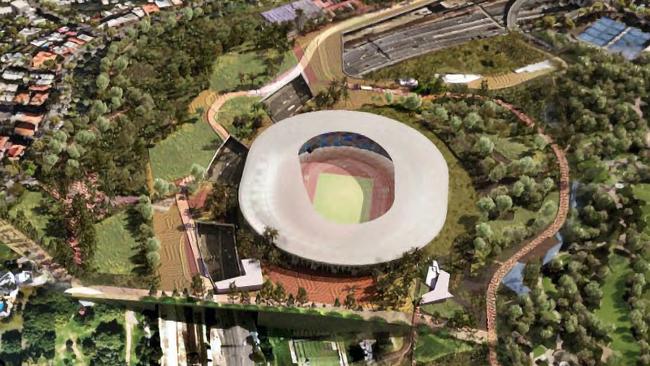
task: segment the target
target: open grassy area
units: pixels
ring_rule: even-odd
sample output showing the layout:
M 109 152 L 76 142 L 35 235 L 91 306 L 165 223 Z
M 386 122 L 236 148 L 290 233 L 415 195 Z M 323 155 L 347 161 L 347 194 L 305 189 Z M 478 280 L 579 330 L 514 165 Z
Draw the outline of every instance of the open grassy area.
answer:
M 495 234 L 501 235 L 504 229 L 510 226 L 522 225 L 526 227 L 528 222 L 535 219 L 539 216 L 538 212 L 529 210 L 523 207 L 515 206 L 514 209 L 514 214 L 512 218 L 507 220 L 504 219 L 488 221 Z M 552 216 L 556 214 L 559 203 L 559 192 L 553 191 L 546 196 L 545 202 L 550 201 L 554 202 L 556 208 Z
M 273 57 L 277 55 L 275 50 L 256 51 L 249 46 L 245 46 L 238 50 L 219 56 L 213 66 L 213 70 L 210 80 L 210 88 L 218 92 L 222 92 L 247 89 L 254 89 L 270 81 L 276 75 L 267 75 L 264 60 L 265 57 Z M 281 74 L 297 64 L 297 60 L 291 49 L 282 55 L 282 61 L 277 74 Z
M 155 178 L 160 178 L 171 181 L 187 176 L 190 172 L 193 163 L 199 164 L 206 169 L 220 143 L 220 139 L 208 124 L 202 121 L 194 123 L 186 123 L 179 127 L 178 130 L 164 140 L 157 143 L 154 147 L 149 150 L 149 155 L 153 172 Z
M 360 110 L 377 114 L 394 119 L 416 129 L 432 141 L 444 157 L 448 165 L 449 179 L 448 209 L 445 224 L 440 232 L 432 242 L 424 248 L 426 254 L 430 254 L 440 257 L 448 254 L 455 239 L 472 228 L 475 224 L 480 214 L 476 206 L 478 195 L 474 188 L 471 178 L 460 162 L 453 154 L 444 142 L 439 139 L 434 133 L 420 126 L 415 117 L 398 111 L 392 108 L 372 107 L 367 106 Z
M 485 75 L 505 73 L 526 65 L 542 61 L 547 58 L 544 54 L 530 46 L 524 41 L 522 36 L 514 33 L 508 35 L 472 41 L 459 45 L 411 59 L 368 74 L 366 78 L 373 80 L 392 80 L 405 77 L 413 77 L 417 79 L 423 79 L 428 76 L 432 76 L 437 73 L 471 73 Z
M 232 134 L 235 132 L 233 128 L 232 123 L 235 117 L 252 111 L 253 107 L 260 99 L 259 97 L 239 96 L 226 101 L 217 113 L 216 118 L 217 121 Z
M 451 318 L 456 311 L 462 311 L 463 307 L 459 304 L 452 298 L 441 302 L 423 305 L 419 307 L 423 313 L 432 315 L 435 313 L 440 316 L 444 318 Z M 419 283 L 418 294 L 420 296 L 430 291 L 429 287 L 423 283 Z
M 621 360 L 633 360 L 637 359 L 639 352 L 639 345 L 632 335 L 631 324 L 629 317 L 629 309 L 624 299 L 625 285 L 626 278 L 631 271 L 629 261 L 624 257 L 617 255 L 612 255 L 609 260 L 610 274 L 606 277 L 604 285 L 602 286 L 603 296 L 600 307 L 594 314 L 607 325 L 614 326 L 614 331 L 609 334 L 612 339 L 610 346 L 612 350 L 620 355 Z
M 137 254 L 138 244 L 132 234 L 128 229 L 128 217 L 126 212 L 122 211 L 101 221 L 95 225 L 97 236 L 97 247 L 94 259 L 94 263 L 99 273 L 118 274 L 126 275 L 131 274 L 134 267 L 131 257 Z
M 47 225 L 51 218 L 47 211 L 41 207 L 41 202 L 44 196 L 42 192 L 38 191 L 31 191 L 27 190 L 23 194 L 19 203 L 12 207 L 9 212 L 10 216 L 15 218 L 17 213 L 22 210 L 24 212 L 25 216 L 36 230 L 39 237 L 45 236 Z
M 465 342 L 453 338 L 444 331 L 439 331 L 435 333 L 431 332 L 427 327 L 422 327 L 418 329 L 417 342 L 415 346 L 414 354 L 417 364 L 429 364 L 437 359 L 450 354 L 466 352 L 471 350 L 472 346 Z
M 292 364 L 292 362 L 289 345 L 289 340 L 284 338 L 278 337 L 270 337 L 269 340 L 273 350 L 273 365 L 277 366 L 290 365 Z

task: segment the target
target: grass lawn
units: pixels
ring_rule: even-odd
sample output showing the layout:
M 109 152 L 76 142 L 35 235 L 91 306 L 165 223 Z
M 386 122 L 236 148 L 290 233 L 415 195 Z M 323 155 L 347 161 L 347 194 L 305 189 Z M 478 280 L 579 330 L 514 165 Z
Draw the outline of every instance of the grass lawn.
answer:
M 405 77 L 413 77 L 417 79 L 423 79 L 427 76 L 431 77 L 436 73 L 472 73 L 486 75 L 490 75 L 506 73 L 523 66 L 542 61 L 547 58 L 543 53 L 530 46 L 523 40 L 521 35 L 512 33 L 508 35 L 472 41 L 459 45 L 404 61 L 386 68 L 369 73 L 366 78 L 373 80 L 393 80 Z
M 373 184 L 373 179 L 335 174 L 321 173 L 318 178 L 313 204 L 316 211 L 324 217 L 332 221 L 343 224 L 349 224 L 363 222 L 367 221 L 369 217 L 372 198 Z
M 200 121 L 195 123 L 186 123 L 179 127 L 177 131 L 158 143 L 149 150 L 149 155 L 154 177 L 172 181 L 189 175 L 193 163 L 199 164 L 206 169 L 221 141 L 218 136 L 207 123 Z
M 134 267 L 131 257 L 137 253 L 138 244 L 128 228 L 127 213 L 123 211 L 101 221 L 95 225 L 97 236 L 97 246 L 94 263 L 99 273 L 118 274 L 122 274 L 127 275 L 131 274 Z
M 340 365 L 340 359 L 337 350 L 334 349 L 331 341 L 320 341 L 298 340 L 293 342 L 295 352 L 299 362 L 304 362 L 309 361 L 310 365 L 319 366 L 336 366 Z
M 476 205 L 478 195 L 474 188 L 471 178 L 458 159 L 454 156 L 445 143 L 438 138 L 434 133 L 420 127 L 416 118 L 391 108 L 373 107 L 363 107 L 362 111 L 379 114 L 396 120 L 416 129 L 432 141 L 444 157 L 448 165 L 449 177 L 449 186 L 447 214 L 445 224 L 435 239 L 424 248 L 426 254 L 430 254 L 439 257 L 449 254 L 451 246 L 456 238 L 474 227 L 480 214 Z
M 39 237 L 45 236 L 47 225 L 51 218 L 49 214 L 44 210 L 40 208 L 42 200 L 44 196 L 42 192 L 38 191 L 32 191 L 26 190 L 23 194 L 21 201 L 9 210 L 9 216 L 16 217 L 17 212 L 21 210 L 24 212 L 26 217 L 31 223 L 38 233 Z
M 611 255 L 609 262 L 611 273 L 606 277 L 605 282 L 602 288 L 603 296 L 600 307 L 594 314 L 607 325 L 611 325 L 615 327 L 614 331 L 609 334 L 612 339 L 610 347 L 621 356 L 620 360 L 637 360 L 639 353 L 639 345 L 632 335 L 631 324 L 629 317 L 629 310 L 624 299 L 625 285 L 626 278 L 631 271 L 629 261 L 624 257 L 617 255 Z
M 488 222 L 495 233 L 496 234 L 501 235 L 504 229 L 510 226 L 518 225 L 522 225 L 526 226 L 526 223 L 533 220 L 539 216 L 537 212 L 529 210 L 525 208 L 516 206 L 514 209 L 514 217 L 510 220 L 494 220 Z M 556 203 L 556 208 L 559 203 L 559 194 L 557 191 L 553 191 L 548 194 L 545 200 L 545 202 L 550 200 Z
M 423 313 L 429 314 L 438 313 L 442 317 L 447 319 L 452 317 L 457 310 L 461 310 L 465 309 L 452 298 L 446 300 L 442 302 L 424 305 L 423 304 L 420 308 Z M 418 293 L 420 296 L 429 291 L 430 291 L 429 287 L 423 283 L 420 283 L 419 286 Z
M 235 51 L 219 56 L 213 66 L 213 70 L 210 80 L 210 88 L 218 92 L 224 92 L 242 89 L 251 89 L 256 88 L 270 81 L 274 75 L 266 75 L 264 61 L 265 55 L 274 56 L 275 50 L 256 51 L 249 47 L 243 47 L 241 50 Z M 288 70 L 298 63 L 292 49 L 283 54 L 282 62 L 278 71 L 278 75 Z M 244 80 L 240 79 L 240 74 L 245 75 Z
M 270 337 L 269 341 L 271 344 L 273 351 L 273 358 L 274 356 L 273 365 L 278 366 L 291 365 L 292 363 L 288 339 L 281 338 L 277 337 Z
M 453 338 L 444 331 L 433 333 L 425 327 L 421 327 L 418 331 L 418 335 L 417 342 L 415 346 L 414 356 L 418 364 L 427 364 L 432 362 L 439 358 L 449 354 L 465 352 L 471 350 L 472 346 L 465 342 Z
M 234 134 L 232 123 L 235 117 L 246 113 L 252 111 L 253 104 L 254 105 L 261 99 L 258 97 L 240 96 L 231 99 L 225 102 L 218 112 L 216 118 L 217 121 L 232 134 Z
M 0 259 L 3 260 L 15 259 L 19 256 L 6 245 L 4 243 L 0 242 Z

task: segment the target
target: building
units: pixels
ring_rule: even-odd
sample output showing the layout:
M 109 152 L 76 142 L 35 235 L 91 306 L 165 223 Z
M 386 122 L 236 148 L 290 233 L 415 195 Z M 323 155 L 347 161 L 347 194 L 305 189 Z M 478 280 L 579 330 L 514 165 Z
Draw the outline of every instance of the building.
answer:
M 218 293 L 225 293 L 231 291 L 233 286 L 238 290 L 252 291 L 261 289 L 264 281 L 260 261 L 253 259 L 246 259 L 240 260 L 237 252 L 235 234 L 235 229 L 234 225 L 209 222 L 196 222 L 196 234 L 199 253 L 199 271 L 203 277 L 207 278 Z
M 17 14 L 21 14 L 24 15 L 33 10 L 27 1 L 21 0 L 16 0 L 12 2 L 11 1 L 10 5 L 14 10 Z
M 450 273 L 440 269 L 437 261 L 433 261 L 427 272 L 427 276 L 424 283 L 430 288 L 430 291 L 422 295 L 421 300 L 421 304 L 426 304 L 443 301 L 454 296 L 448 291 L 450 279 Z
M 31 67 L 37 69 L 39 69 L 45 67 L 48 61 L 54 63 L 56 59 L 57 55 L 54 53 L 46 51 L 39 51 L 32 59 L 31 63 Z
M 449 180 L 447 164 L 441 153 L 431 141 L 414 129 L 388 118 L 368 113 L 345 111 L 322 111 L 297 115 L 279 122 L 267 129 L 254 141 L 248 154 L 239 189 L 240 209 L 251 227 L 261 235 L 269 228 L 277 229 L 276 246 L 297 260 L 316 268 L 321 267 L 353 270 L 399 259 L 408 249 L 425 247 L 442 229 L 446 218 Z
M 292 22 L 297 19 L 298 16 L 301 12 L 305 19 L 310 19 L 317 18 L 323 15 L 322 9 L 310 0 L 301 0 L 280 6 L 264 12 L 262 12 L 262 17 L 270 23 L 277 23 Z

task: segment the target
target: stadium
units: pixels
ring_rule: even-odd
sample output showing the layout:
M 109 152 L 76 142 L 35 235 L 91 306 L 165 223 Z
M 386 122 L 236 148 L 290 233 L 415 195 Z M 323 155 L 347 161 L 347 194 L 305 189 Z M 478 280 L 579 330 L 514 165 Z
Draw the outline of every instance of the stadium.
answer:
M 275 124 L 259 135 L 252 145 L 246 161 L 239 189 L 240 208 L 247 221 L 256 232 L 263 234 L 266 228 L 274 228 L 279 232 L 275 243 L 278 248 L 313 267 L 358 268 L 396 260 L 408 250 L 425 246 L 439 233 L 445 222 L 448 200 L 448 169 L 443 156 L 431 141 L 417 131 L 397 121 L 371 113 L 344 111 L 322 111 L 298 115 Z

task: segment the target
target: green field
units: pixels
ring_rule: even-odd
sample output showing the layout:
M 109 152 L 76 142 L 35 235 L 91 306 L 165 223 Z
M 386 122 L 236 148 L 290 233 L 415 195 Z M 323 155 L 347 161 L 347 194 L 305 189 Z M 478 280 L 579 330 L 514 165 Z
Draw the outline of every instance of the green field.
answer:
M 26 217 L 31 223 L 40 237 L 45 236 L 47 226 L 51 217 L 46 211 L 41 208 L 41 202 L 44 196 L 40 191 L 31 191 L 27 190 L 23 194 L 19 203 L 12 207 L 9 212 L 10 216 L 15 218 L 18 211 L 22 210 L 25 214 Z
M 128 275 L 132 273 L 134 266 L 131 257 L 137 254 L 138 244 L 132 234 L 127 228 L 128 222 L 127 214 L 123 211 L 105 219 L 95 225 L 97 236 L 97 247 L 94 259 L 94 263 L 99 273 Z
M 369 217 L 372 198 L 373 184 L 373 179 L 337 174 L 321 173 L 318 178 L 313 204 L 317 212 L 326 218 L 337 223 L 344 224 L 358 223 L 368 221 Z
M 313 366 L 336 366 L 340 365 L 340 359 L 337 351 L 333 346 L 333 342 L 327 341 L 294 340 L 293 343 L 294 350 L 298 359 L 299 363 L 303 363 L 309 360 L 309 364 Z
M 259 97 L 243 96 L 235 97 L 225 102 L 218 112 L 215 119 L 230 133 L 237 136 L 237 131 L 232 125 L 233 120 L 237 116 L 252 112 L 253 107 L 260 99 Z
M 413 77 L 420 80 L 438 73 L 473 73 L 485 75 L 489 75 L 505 73 L 526 65 L 542 61 L 547 58 L 544 54 L 530 46 L 524 41 L 522 36 L 514 33 L 508 35 L 472 41 L 436 52 L 429 53 L 422 56 L 416 57 L 368 74 L 367 78 L 373 80 L 393 80 L 406 77 Z
M 210 80 L 210 88 L 215 91 L 222 92 L 244 89 L 253 89 L 265 84 L 272 79 L 272 75 L 266 75 L 266 70 L 263 59 L 268 55 L 273 56 L 276 51 L 259 51 L 251 50 L 250 47 L 219 56 L 213 66 L 213 70 Z M 279 66 L 278 74 L 285 72 L 298 63 L 291 49 L 283 55 L 281 66 Z
M 149 150 L 149 154 L 154 177 L 172 181 L 189 175 L 192 164 L 197 163 L 206 169 L 221 141 L 218 136 L 207 123 L 200 121 L 195 123 L 186 123 L 179 127 L 178 130 L 165 139 L 157 143 L 154 147 Z
M 427 327 L 422 327 L 418 329 L 418 335 L 414 353 L 417 364 L 428 364 L 444 356 L 455 353 L 460 353 L 469 351 L 473 348 L 470 344 L 453 338 L 444 331 L 433 333 Z
M 0 260 L 4 260 L 17 259 L 19 256 L 6 245 L 4 243 L 0 242 Z M 0 263 L 0 270 L 2 267 L 2 263 Z
M 603 296 L 600 307 L 594 314 L 607 325 L 614 326 L 614 331 L 608 334 L 613 338 L 610 347 L 621 356 L 620 360 L 637 360 L 639 353 L 639 345 L 632 335 L 631 324 L 629 317 L 629 309 L 624 297 L 626 277 L 630 274 L 631 270 L 629 263 L 627 259 L 618 255 L 612 255 L 609 260 L 610 274 L 606 277 L 604 285 L 602 286 Z

